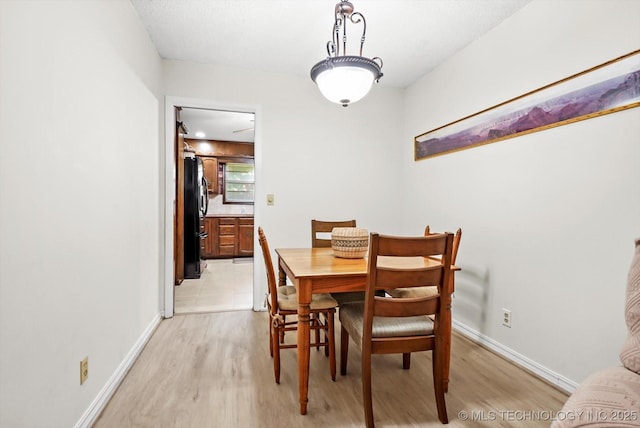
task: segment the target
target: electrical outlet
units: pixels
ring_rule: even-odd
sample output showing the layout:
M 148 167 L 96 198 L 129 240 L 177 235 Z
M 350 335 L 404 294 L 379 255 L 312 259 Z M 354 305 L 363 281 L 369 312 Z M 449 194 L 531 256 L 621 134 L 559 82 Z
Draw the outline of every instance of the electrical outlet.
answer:
M 89 372 L 88 363 L 88 357 L 85 357 L 84 359 L 80 361 L 80 384 L 82 385 L 87 380 Z
M 503 326 L 511 328 L 511 311 L 503 308 L 502 311 L 502 324 Z

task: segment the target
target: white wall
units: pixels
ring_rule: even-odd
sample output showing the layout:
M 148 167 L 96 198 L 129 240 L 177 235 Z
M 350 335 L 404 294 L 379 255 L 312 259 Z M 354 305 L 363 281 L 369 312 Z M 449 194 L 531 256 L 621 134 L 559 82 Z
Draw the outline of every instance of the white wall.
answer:
M 380 231 L 399 229 L 402 210 L 398 205 L 399 165 L 402 154 L 411 147 L 411 141 L 400 141 L 402 118 L 402 90 L 375 86 L 365 99 L 346 108 L 325 101 L 310 78 L 257 72 L 176 61 L 164 61 L 165 91 L 168 96 L 204 99 L 224 106 L 256 107 L 256 189 L 255 224 L 263 227 L 272 248 L 310 246 L 310 220 L 314 218 L 331 220 L 356 218 L 360 226 Z M 258 250 L 255 266 L 258 289 L 254 295 L 256 308 L 263 305 L 266 282 L 261 256 Z M 275 206 L 266 206 L 266 196 L 270 193 L 275 195 Z
M 160 266 L 159 134 L 161 67 L 160 60 L 129 0 L 110 1 L 0 1 L 0 200 L 0 427 L 71 427 L 79 421 L 114 375 L 141 336 L 159 319 L 158 289 Z M 89 356 L 89 380 L 81 387 L 79 383 L 79 361 Z
M 273 247 L 308 245 L 310 218 L 354 218 L 374 232 L 415 233 L 429 223 L 436 229 L 464 228 L 454 313 L 457 322 L 571 381 L 579 381 L 591 371 L 617 362 L 617 353 L 625 333 L 622 312 L 625 279 L 635 237 L 640 236 L 639 108 L 420 162 L 413 162 L 413 136 L 638 48 L 640 3 L 633 1 L 534 2 L 404 92 L 376 86 L 366 99 L 345 109 L 324 101 L 310 79 L 169 61 L 161 63 L 129 1 L 4 1 L 0 4 L 0 427 L 67 427 L 83 419 L 157 320 L 162 231 L 162 122 L 159 118 L 163 95 L 205 100 L 210 104 L 251 107 L 259 113 L 256 123 L 257 199 L 255 221 L 266 229 Z M 513 310 L 513 329 L 501 328 L 498 317 L 502 306 Z M 89 355 L 90 380 L 79 386 L 79 360 Z M 265 194 L 275 193 L 275 207 L 266 207 Z M 260 263 L 256 264 L 260 283 L 265 283 Z
M 439 157 L 414 162 L 412 149 L 404 146 L 402 171 L 406 171 L 404 203 L 407 230 L 420 230 L 428 222 L 435 230 L 464 228 L 458 260 L 463 270 L 457 275 L 454 320 L 512 356 L 533 364 L 552 377 L 558 375 L 558 386 L 570 387 L 593 371 L 609 365 L 619 365 L 618 352 L 626 334 L 623 307 L 627 272 L 633 251 L 634 238 L 640 237 L 640 108 L 620 112 Z M 404 142 L 420 134 L 633 51 L 640 46 L 640 1 L 549 1 L 534 1 L 407 89 L 405 101 L 406 120 Z M 512 310 L 512 328 L 501 327 L 501 308 Z

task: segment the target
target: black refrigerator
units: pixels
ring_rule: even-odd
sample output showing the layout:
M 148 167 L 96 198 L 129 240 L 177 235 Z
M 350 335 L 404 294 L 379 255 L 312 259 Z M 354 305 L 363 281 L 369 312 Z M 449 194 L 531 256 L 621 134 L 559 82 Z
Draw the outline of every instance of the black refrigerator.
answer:
M 201 240 L 207 237 L 207 235 L 202 228 L 204 216 L 206 215 L 208 207 L 208 193 L 207 182 L 204 176 L 204 170 L 201 158 L 195 157 L 185 158 L 184 173 L 184 182 L 185 186 L 184 193 L 184 279 L 196 279 L 201 277 Z

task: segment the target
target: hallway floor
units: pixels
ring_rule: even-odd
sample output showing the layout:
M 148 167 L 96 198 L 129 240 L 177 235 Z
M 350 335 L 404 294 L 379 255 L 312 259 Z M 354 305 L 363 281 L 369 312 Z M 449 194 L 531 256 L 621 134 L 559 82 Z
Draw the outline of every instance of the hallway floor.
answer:
M 252 309 L 253 305 L 253 258 L 241 258 L 239 259 L 213 259 L 205 260 L 206 267 L 199 279 L 185 279 L 180 286 L 174 286 L 175 294 L 175 314 L 182 314 L 231 311 Z

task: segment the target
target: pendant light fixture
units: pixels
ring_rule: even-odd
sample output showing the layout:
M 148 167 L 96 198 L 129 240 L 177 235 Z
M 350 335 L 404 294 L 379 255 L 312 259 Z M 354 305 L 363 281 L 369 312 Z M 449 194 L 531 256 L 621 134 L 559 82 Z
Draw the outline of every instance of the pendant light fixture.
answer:
M 327 42 L 328 57 L 313 66 L 310 73 L 312 78 L 325 98 L 332 102 L 340 104 L 345 107 L 363 98 L 369 91 L 374 81 L 378 82 L 383 75 L 381 71 L 383 61 L 377 57 L 370 59 L 362 56 L 362 52 L 366 33 L 366 20 L 362 14 L 354 11 L 353 4 L 348 1 L 342 1 L 335 6 L 335 18 L 332 41 Z M 346 55 L 347 40 L 346 21 L 356 24 L 363 23 L 363 28 L 360 43 L 360 56 Z M 342 52 L 340 48 L 340 37 L 342 41 Z

